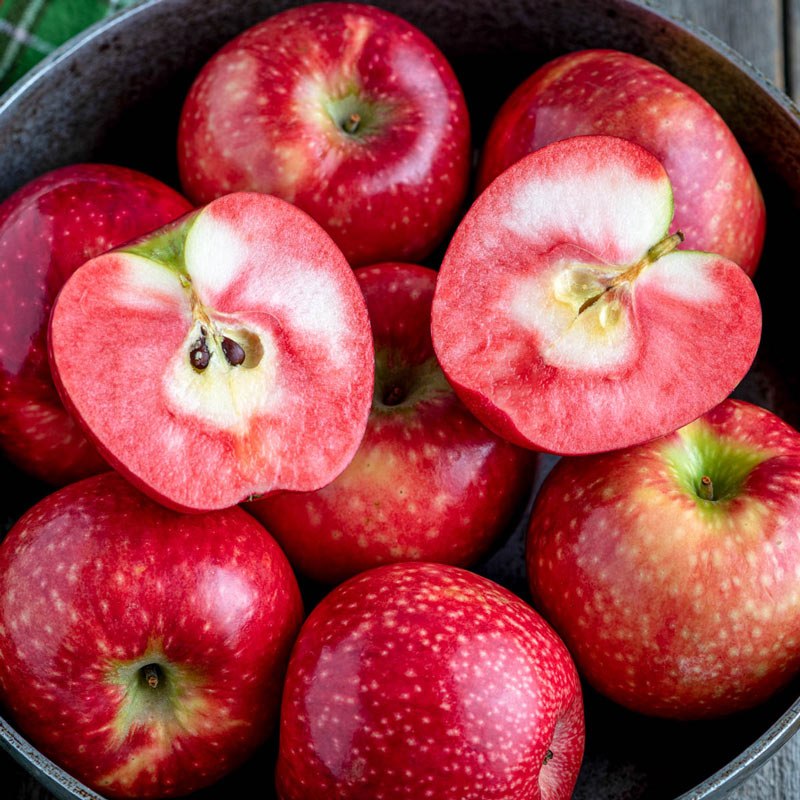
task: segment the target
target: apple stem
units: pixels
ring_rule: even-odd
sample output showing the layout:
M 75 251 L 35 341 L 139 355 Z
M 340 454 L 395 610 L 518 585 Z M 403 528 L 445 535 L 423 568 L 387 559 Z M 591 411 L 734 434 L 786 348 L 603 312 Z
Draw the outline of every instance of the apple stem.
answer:
M 673 250 L 684 241 L 684 237 L 683 232 L 679 231 L 674 234 L 669 235 L 650 248 L 642 259 L 612 281 L 609 288 L 616 286 L 624 282 L 634 281 L 645 268 Z
M 353 112 L 342 124 L 344 131 L 350 134 L 354 134 L 357 130 L 361 121 L 361 116 L 357 113 Z
M 149 687 L 152 689 L 157 689 L 159 682 L 158 671 L 158 666 L 154 664 L 150 664 L 145 666 L 143 669 L 145 678 Z
M 714 495 L 713 484 L 711 478 L 707 476 L 703 476 L 700 482 L 699 495 L 702 499 L 712 501 L 714 500 Z

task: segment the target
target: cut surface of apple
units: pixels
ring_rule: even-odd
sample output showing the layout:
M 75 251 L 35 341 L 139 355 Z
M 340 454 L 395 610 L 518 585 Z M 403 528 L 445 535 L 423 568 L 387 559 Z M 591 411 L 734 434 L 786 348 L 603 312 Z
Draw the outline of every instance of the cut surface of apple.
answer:
M 616 137 L 590 136 L 562 140 L 529 155 L 498 177 L 475 202 L 456 232 L 442 264 L 433 305 L 432 333 L 435 350 L 449 381 L 476 416 L 502 436 L 525 446 L 562 454 L 603 452 L 650 440 L 690 422 L 725 398 L 749 369 L 760 341 L 761 313 L 759 300 L 750 279 L 732 262 L 713 254 L 673 249 L 681 242 L 680 234 L 667 235 L 673 212 L 672 190 L 664 167 L 643 148 Z
M 331 239 L 303 212 L 276 198 L 252 192 L 226 196 L 133 244 L 90 261 L 75 273 L 56 300 L 50 323 L 50 353 L 55 379 L 65 401 L 112 464 L 156 500 L 180 510 L 204 510 L 231 506 L 249 496 L 285 489 L 310 490 L 328 483 L 345 468 L 363 436 L 372 395 L 373 353 L 370 327 L 363 298 L 349 266 Z

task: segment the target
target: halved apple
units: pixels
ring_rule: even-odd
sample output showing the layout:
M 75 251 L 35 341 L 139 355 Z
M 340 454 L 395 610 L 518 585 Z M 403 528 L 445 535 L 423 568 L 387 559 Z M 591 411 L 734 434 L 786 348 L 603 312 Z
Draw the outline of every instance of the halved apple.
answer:
M 667 235 L 674 208 L 669 176 L 655 157 L 637 145 L 615 137 L 587 136 L 559 141 L 529 155 L 500 175 L 475 202 L 456 232 L 441 267 L 431 316 L 434 348 L 449 381 L 472 412 L 495 432 L 520 445 L 562 454 L 585 454 L 622 448 L 672 432 L 722 401 L 746 373 L 755 355 L 761 334 L 761 306 L 751 281 L 737 265 L 717 255 L 674 249 L 681 240 L 680 234 Z
M 363 435 L 371 401 L 373 377 L 372 337 L 365 304 L 353 272 L 331 238 L 304 212 L 275 197 L 253 193 L 227 195 L 132 244 L 89 261 L 71 276 L 54 305 L 50 326 L 50 356 L 55 379 L 64 400 L 112 465 L 157 501 L 180 510 L 206 510 L 231 506 L 246 498 L 283 489 L 312 490 L 330 482 L 348 465 Z

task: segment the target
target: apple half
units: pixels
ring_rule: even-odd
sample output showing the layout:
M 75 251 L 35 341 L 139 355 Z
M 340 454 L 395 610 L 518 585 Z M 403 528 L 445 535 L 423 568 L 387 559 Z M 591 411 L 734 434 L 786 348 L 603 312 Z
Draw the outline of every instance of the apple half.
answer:
M 668 235 L 673 212 L 673 193 L 666 171 L 654 156 L 636 144 L 615 137 L 587 136 L 558 141 L 527 156 L 500 175 L 478 198 L 456 231 L 440 270 L 432 311 L 432 334 L 435 351 L 452 386 L 474 414 L 495 432 L 520 445 L 561 454 L 584 454 L 614 450 L 670 433 L 721 402 L 747 372 L 760 341 L 761 309 L 753 283 L 735 263 L 715 254 L 673 249 L 682 241 L 679 233 Z
M 89 261 L 72 275 L 55 302 L 50 323 L 50 358 L 56 383 L 64 400 L 112 465 L 154 499 L 177 510 L 198 511 L 229 507 L 246 498 L 283 489 L 313 490 L 331 481 L 348 465 L 364 433 L 372 396 L 373 354 L 371 331 L 363 297 L 350 267 L 330 237 L 305 213 L 278 198 L 254 193 L 229 194 L 132 244 Z

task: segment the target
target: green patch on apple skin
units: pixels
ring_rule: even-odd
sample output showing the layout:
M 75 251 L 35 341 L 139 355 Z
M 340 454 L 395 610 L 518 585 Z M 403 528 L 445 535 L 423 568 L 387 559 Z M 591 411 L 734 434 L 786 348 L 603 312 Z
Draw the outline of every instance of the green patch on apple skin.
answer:
M 188 278 L 189 274 L 185 263 L 185 243 L 189 232 L 200 211 L 198 210 L 177 220 L 161 229 L 155 236 L 150 234 L 120 249 L 120 252 L 130 253 L 138 255 L 155 262 L 175 272 Z
M 372 412 L 381 414 L 408 413 L 414 412 L 416 405 L 422 402 L 429 402 L 452 395 L 453 391 L 434 355 L 417 365 L 408 365 L 402 355 L 396 353 L 390 349 L 385 348 L 375 352 L 375 377 L 372 406 Z
M 699 507 L 711 513 L 724 506 L 725 502 L 739 496 L 748 477 L 754 468 L 771 456 L 769 451 L 752 449 L 730 439 L 718 435 L 700 419 L 678 431 L 677 436 L 680 443 L 669 444 L 663 452 L 668 464 L 680 486 L 695 499 Z M 703 477 L 710 478 L 710 485 L 704 485 Z
M 322 104 L 339 131 L 350 137 L 357 139 L 379 132 L 385 125 L 389 112 L 388 107 L 364 99 L 357 88 L 353 87 L 349 92 L 339 98 L 326 100 Z
M 186 715 L 192 705 L 191 697 L 199 693 L 205 683 L 201 676 L 180 665 L 168 663 L 158 648 L 149 648 L 147 653 L 140 658 L 130 662 L 112 661 L 106 682 L 123 687 L 124 699 L 114 720 L 115 738 L 118 743 L 123 742 L 133 728 L 158 720 L 165 725 L 186 726 Z M 156 680 L 152 685 L 147 681 L 155 676 Z M 155 670 L 147 669 L 155 666 Z

